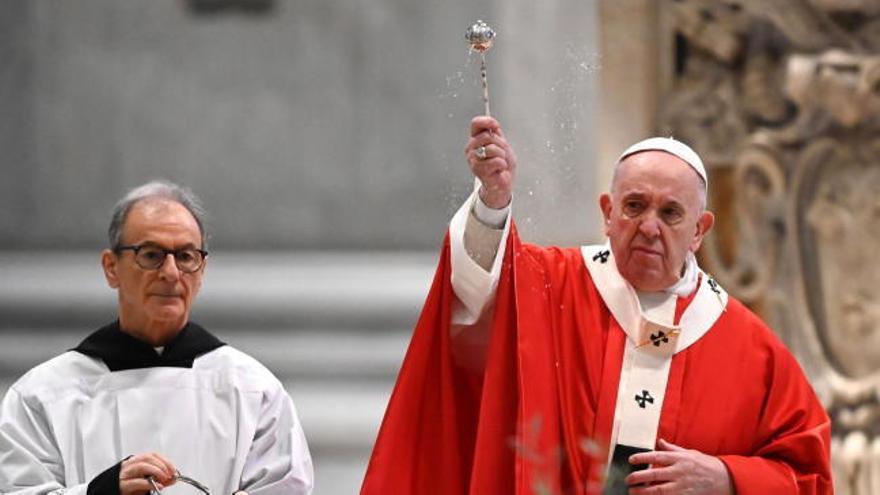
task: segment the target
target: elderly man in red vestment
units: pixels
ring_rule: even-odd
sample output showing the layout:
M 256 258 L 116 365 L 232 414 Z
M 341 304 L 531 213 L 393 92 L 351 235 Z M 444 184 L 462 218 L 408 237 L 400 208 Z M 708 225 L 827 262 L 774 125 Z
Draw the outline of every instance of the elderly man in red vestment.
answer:
M 373 452 L 361 494 L 696 494 L 823 494 L 832 492 L 829 453 L 830 422 L 797 362 L 770 329 L 699 267 L 693 255 L 715 220 L 706 207 L 708 177 L 699 156 L 685 144 L 670 138 L 652 138 L 637 143 L 620 155 L 609 192 L 598 199 L 608 240 L 604 245 L 569 248 L 541 247 L 520 242 L 510 212 L 516 165 L 515 156 L 496 119 L 475 117 L 465 155 L 480 185 L 453 218 L 433 286 L 418 323 Z

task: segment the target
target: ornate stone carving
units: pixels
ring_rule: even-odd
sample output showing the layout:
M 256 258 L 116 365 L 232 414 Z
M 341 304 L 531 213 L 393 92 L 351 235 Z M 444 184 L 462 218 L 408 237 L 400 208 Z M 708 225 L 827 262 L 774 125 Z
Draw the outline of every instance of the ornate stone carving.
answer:
M 704 264 L 732 292 L 758 309 L 798 356 L 834 421 L 833 457 L 836 493 L 866 495 L 880 492 L 880 261 L 876 255 L 880 250 L 880 4 L 874 0 L 739 0 L 733 1 L 683 0 L 666 2 L 665 26 L 677 38 L 674 75 L 660 112 L 660 131 L 692 142 L 716 177 L 711 197 L 733 199 L 728 203 L 713 202 L 713 208 L 724 210 L 716 234 L 707 239 L 702 255 Z

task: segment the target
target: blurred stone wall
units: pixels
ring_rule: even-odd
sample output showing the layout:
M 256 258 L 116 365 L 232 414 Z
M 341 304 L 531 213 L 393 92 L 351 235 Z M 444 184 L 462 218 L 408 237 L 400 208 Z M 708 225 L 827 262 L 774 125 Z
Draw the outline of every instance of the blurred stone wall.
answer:
M 101 247 L 110 208 L 125 189 L 159 176 L 187 184 L 204 198 L 210 214 L 215 249 L 297 248 L 371 249 L 434 248 L 442 237 L 447 220 L 472 185 L 462 155 L 470 118 L 481 110 L 477 59 L 468 55 L 462 32 L 479 17 L 495 24 L 500 38 L 488 57 L 493 110 L 502 120 L 521 158 L 516 210 L 528 239 L 569 244 L 589 239 L 596 192 L 592 184 L 595 81 L 600 65 L 596 36 L 596 3 L 570 0 L 537 3 L 489 1 L 457 2 L 390 0 L 308 0 L 267 2 L 269 10 L 225 9 L 199 13 L 187 1 L 9 0 L 0 13 L 0 150 L 0 249 L 60 249 Z

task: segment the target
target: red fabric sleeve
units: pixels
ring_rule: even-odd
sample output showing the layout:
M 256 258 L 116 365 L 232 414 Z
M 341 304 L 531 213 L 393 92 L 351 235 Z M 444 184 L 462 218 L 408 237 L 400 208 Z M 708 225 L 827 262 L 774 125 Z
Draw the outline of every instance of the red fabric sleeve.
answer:
M 833 494 L 830 461 L 830 421 L 793 356 L 779 343 L 774 343 L 772 370 L 769 375 L 769 392 L 763 408 L 762 417 L 756 436 L 759 442 L 753 456 L 719 455 L 730 472 L 738 495 L 760 495 L 765 494 L 782 495 Z
M 387 409 L 371 458 L 361 491 L 363 495 L 380 494 L 455 494 L 466 493 L 473 450 L 480 385 L 477 381 L 454 370 L 449 335 L 451 298 L 449 241 L 447 237 L 432 286 L 417 324 Z
M 546 488 L 553 493 L 561 492 L 560 487 L 576 482 L 570 474 L 563 475 L 557 452 L 562 445 L 553 353 L 553 340 L 548 334 L 550 326 L 543 269 L 527 253 L 517 256 L 522 247 L 512 225 L 493 308 L 484 369 L 461 365 L 450 335 L 451 305 L 454 297 L 450 280 L 451 269 L 448 238 L 429 294 L 415 330 L 381 427 L 361 490 L 361 495 L 448 495 L 531 494 Z M 520 284 L 535 289 L 515 291 L 514 286 Z
M 511 443 L 518 429 L 519 400 L 516 336 L 516 313 L 510 260 L 517 238 L 513 227 L 497 292 L 484 371 L 458 365 L 450 333 L 451 307 L 454 296 L 450 282 L 451 268 L 448 236 L 444 243 L 443 251 L 432 286 L 417 324 L 381 427 L 361 490 L 362 495 L 460 495 L 516 492 L 517 476 L 515 451 Z
M 798 476 L 792 468 L 784 462 L 777 460 L 754 456 L 746 456 L 726 455 L 718 457 L 724 462 L 731 474 L 737 495 L 750 495 L 769 494 L 778 495 L 799 494 L 803 495 L 812 494 L 832 494 L 830 479 L 821 479 L 815 474 L 807 476 Z

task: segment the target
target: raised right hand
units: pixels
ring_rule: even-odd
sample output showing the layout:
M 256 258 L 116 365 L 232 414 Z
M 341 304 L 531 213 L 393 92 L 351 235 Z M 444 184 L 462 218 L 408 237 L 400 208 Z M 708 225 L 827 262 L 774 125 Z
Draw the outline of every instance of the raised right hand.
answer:
M 505 137 L 497 120 L 488 116 L 478 116 L 471 120 L 470 132 L 471 136 L 465 148 L 465 154 L 472 172 L 481 182 L 480 197 L 487 206 L 494 209 L 502 209 L 511 202 L 516 166 L 516 157 Z M 479 147 L 485 147 L 485 157 L 481 158 L 477 152 Z
M 119 478 L 120 490 L 120 495 L 141 495 L 149 492 L 152 487 L 147 478 L 152 476 L 161 489 L 176 483 L 175 475 L 177 471 L 173 464 L 160 454 L 154 453 L 141 454 L 130 457 L 122 462 Z

